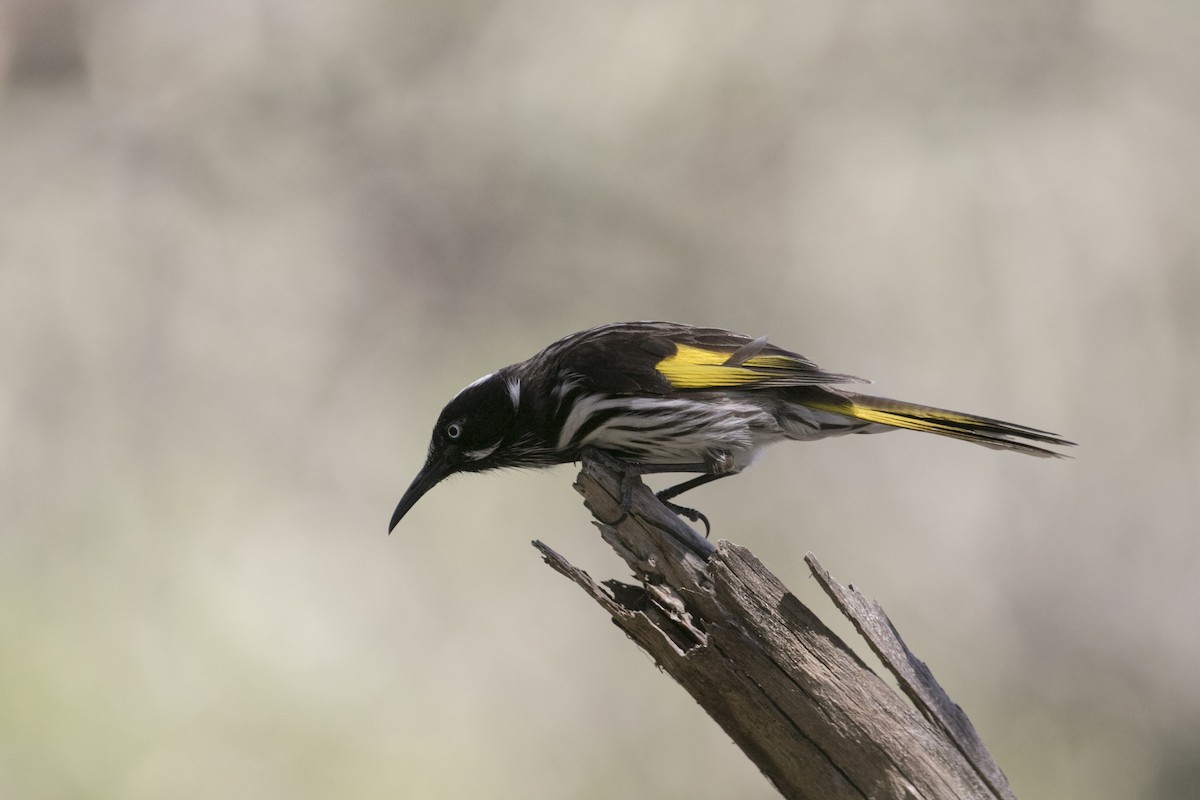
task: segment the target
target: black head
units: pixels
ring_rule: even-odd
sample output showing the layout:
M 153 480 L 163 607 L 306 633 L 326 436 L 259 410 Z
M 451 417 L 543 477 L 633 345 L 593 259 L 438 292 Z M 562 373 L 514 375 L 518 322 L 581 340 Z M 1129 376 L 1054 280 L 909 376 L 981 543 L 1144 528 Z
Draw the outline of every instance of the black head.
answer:
M 520 396 L 520 383 L 500 371 L 483 377 L 463 389 L 442 411 L 434 428 L 426 462 L 398 504 L 389 527 L 389 533 L 407 512 L 422 496 L 443 479 L 457 472 L 475 472 L 513 465 L 505 446 L 512 442 Z

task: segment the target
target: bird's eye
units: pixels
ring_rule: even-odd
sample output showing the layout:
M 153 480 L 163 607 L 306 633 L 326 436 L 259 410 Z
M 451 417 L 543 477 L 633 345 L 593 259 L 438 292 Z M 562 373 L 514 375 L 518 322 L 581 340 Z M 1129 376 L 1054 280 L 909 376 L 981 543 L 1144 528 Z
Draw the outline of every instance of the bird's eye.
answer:
M 452 422 L 447 425 L 445 431 L 448 437 L 453 440 L 457 440 L 462 435 L 462 425 L 456 422 Z

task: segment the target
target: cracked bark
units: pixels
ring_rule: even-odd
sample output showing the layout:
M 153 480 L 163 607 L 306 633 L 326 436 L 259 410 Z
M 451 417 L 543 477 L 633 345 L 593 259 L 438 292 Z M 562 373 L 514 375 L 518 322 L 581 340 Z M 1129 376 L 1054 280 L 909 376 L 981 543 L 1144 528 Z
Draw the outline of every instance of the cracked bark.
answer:
M 657 664 L 689 692 L 787 799 L 836 800 L 843 798 L 1016 798 L 965 715 L 944 693 L 926 666 L 911 653 L 879 606 L 835 581 L 810 553 L 805 559 L 817 580 L 897 679 L 906 700 L 867 666 L 746 549 L 722 540 L 713 546 L 670 512 L 638 480 L 629 513 L 620 520 L 621 475 L 606 465 L 585 458 L 577 484 L 604 538 L 631 568 L 640 586 L 608 580 L 600 584 L 541 542 L 533 542 L 549 565 L 582 587 Z

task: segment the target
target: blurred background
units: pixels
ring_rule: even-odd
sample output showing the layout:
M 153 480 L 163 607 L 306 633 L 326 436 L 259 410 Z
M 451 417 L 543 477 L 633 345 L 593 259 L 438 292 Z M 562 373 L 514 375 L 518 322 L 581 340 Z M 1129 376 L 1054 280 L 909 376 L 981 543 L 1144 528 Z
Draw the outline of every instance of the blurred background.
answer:
M 1056 430 L 1080 443 L 1075 460 L 1041 461 L 908 433 L 775 447 L 745 475 L 689 494 L 723 536 L 750 548 L 827 621 L 838 617 L 807 576 L 804 552 L 884 605 L 911 646 L 972 718 L 1021 798 L 1195 798 L 1200 765 L 1200 6 L 1170 2 L 540 3 L 265 0 L 2 0 L 0 25 L 0 797 L 773 798 L 773 789 L 689 698 L 528 545 L 539 537 L 600 579 L 629 575 L 599 541 L 572 487 L 574 469 L 462 477 L 435 488 L 388 538 L 385 523 L 420 463 L 438 410 L 463 385 L 568 333 L 610 320 L 669 319 L 764 334 L 829 368 L 874 378 L 877 393 Z

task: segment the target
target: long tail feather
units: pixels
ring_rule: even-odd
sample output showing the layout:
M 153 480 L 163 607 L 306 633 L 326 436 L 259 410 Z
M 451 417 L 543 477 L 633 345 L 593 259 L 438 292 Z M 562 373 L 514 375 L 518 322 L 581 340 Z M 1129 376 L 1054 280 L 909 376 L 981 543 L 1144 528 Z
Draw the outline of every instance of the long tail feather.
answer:
M 1034 442 L 1056 446 L 1071 446 L 1075 444 L 1053 433 L 996 419 L 877 397 L 841 392 L 839 397 L 813 404 L 823 409 L 868 422 L 899 428 L 932 433 L 962 440 L 997 449 L 1010 450 L 1040 457 L 1068 457 L 1064 454 L 1030 442 Z

